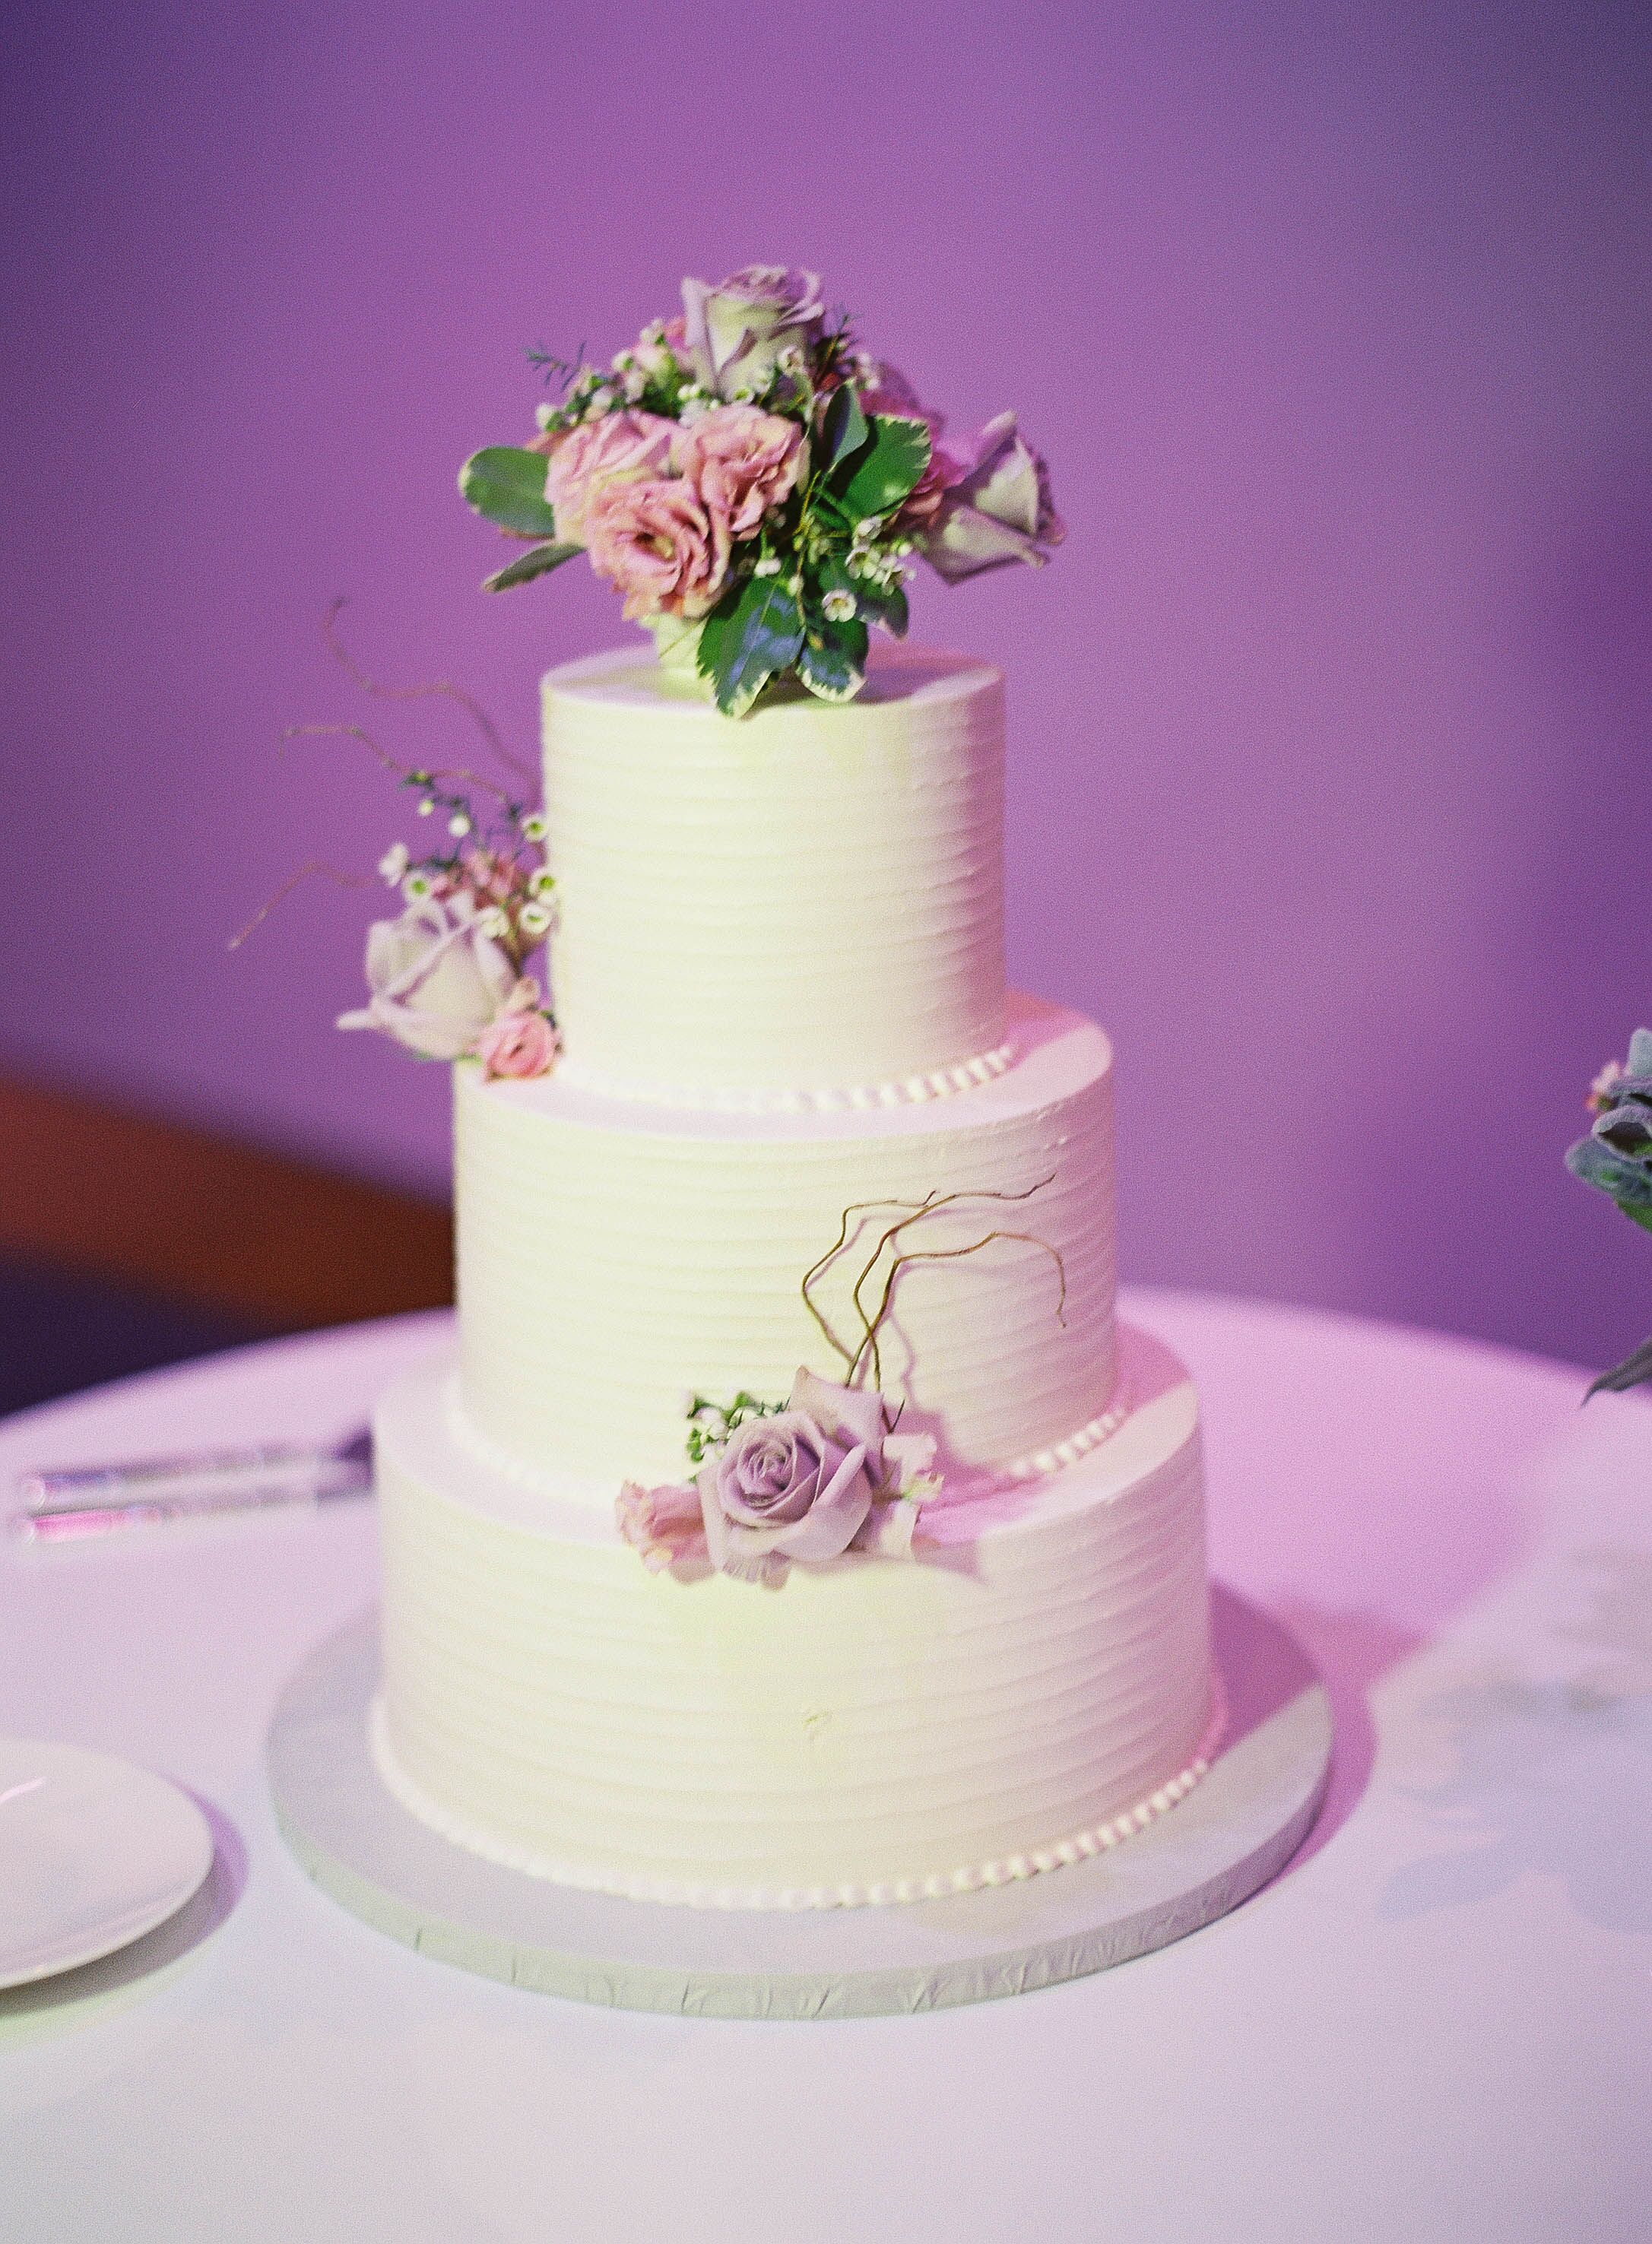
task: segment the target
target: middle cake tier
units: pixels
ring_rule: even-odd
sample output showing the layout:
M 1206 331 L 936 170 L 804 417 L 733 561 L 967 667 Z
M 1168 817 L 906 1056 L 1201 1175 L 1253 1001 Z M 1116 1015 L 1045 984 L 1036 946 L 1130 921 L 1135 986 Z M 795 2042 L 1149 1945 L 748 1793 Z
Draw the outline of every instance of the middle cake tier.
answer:
M 1114 1401 L 1116 1375 L 1110 1046 L 1099 1027 L 1073 1012 L 1018 998 L 1012 1015 L 1012 1062 L 1003 1075 L 947 1098 L 839 1112 L 745 1114 L 611 1100 L 558 1079 L 486 1083 L 473 1063 L 456 1069 L 456 1179 L 461 1354 L 459 1431 L 503 1469 L 586 1484 L 592 1502 L 610 1505 L 619 1483 L 681 1475 L 687 1396 L 784 1398 L 800 1363 L 836 1377 L 843 1372 L 802 1292 L 802 1276 L 843 1237 L 843 1249 L 809 1291 L 816 1308 L 847 1348 L 864 1329 L 853 1290 L 878 1240 L 908 1208 L 946 1199 L 871 1262 L 861 1308 L 875 1312 L 897 1253 L 914 1257 L 896 1273 L 875 1383 L 904 1405 L 904 1429 L 934 1433 L 945 1473 L 1046 1471 L 1093 1440 Z

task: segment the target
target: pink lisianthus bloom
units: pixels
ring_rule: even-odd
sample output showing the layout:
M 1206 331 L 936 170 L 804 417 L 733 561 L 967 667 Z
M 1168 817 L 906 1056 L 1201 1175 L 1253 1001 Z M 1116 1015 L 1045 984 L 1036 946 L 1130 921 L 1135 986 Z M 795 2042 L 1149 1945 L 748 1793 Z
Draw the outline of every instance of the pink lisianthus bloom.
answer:
M 757 531 L 765 515 L 789 497 L 806 471 L 807 449 L 798 423 L 750 405 L 735 403 L 718 406 L 676 431 L 671 451 L 672 466 L 696 490 L 709 516 L 721 515 L 733 539 L 748 538 Z
M 519 978 L 491 1022 L 477 1032 L 470 1051 L 482 1063 L 485 1079 L 531 1079 L 548 1073 L 559 1052 L 561 1042 L 553 1024 L 539 1006 L 539 988 L 532 976 Z
M 666 470 L 677 424 L 665 417 L 635 410 L 610 413 L 569 431 L 554 443 L 547 470 L 545 496 L 555 517 L 557 539 L 568 544 L 589 544 L 586 524 L 589 510 L 599 494 L 617 479 L 633 480 L 660 477 Z
M 695 620 L 709 612 L 721 592 L 728 566 L 731 537 L 728 516 L 720 506 L 708 506 L 689 479 L 609 477 L 592 499 L 581 525 L 592 566 L 625 594 L 624 614 L 628 620 L 644 620 L 661 613 Z
M 660 1573 L 682 1559 L 704 1556 L 705 1544 L 700 1495 L 694 1484 L 667 1484 L 650 1489 L 633 1482 L 625 1483 L 615 1503 L 616 1521 L 623 1538 L 637 1551 L 648 1571 Z

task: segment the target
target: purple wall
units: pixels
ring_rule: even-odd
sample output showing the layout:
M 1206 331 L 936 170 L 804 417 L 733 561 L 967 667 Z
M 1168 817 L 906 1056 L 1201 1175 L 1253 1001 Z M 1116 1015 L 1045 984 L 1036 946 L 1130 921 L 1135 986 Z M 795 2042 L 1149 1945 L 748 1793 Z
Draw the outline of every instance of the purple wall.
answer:
M 1652 1010 L 1649 909 L 1652 540 L 1645 14 L 1638 6 L 1076 7 L 829 8 L 162 5 L 13 12 L 3 167 L 6 779 L 0 1065 L 24 1065 L 431 1186 L 445 1169 L 443 1077 L 328 1025 L 355 990 L 365 900 L 315 885 L 233 958 L 224 936 L 306 856 L 369 869 L 400 815 L 372 771 L 328 743 L 278 749 L 284 720 L 362 713 L 317 643 L 318 611 L 347 590 L 355 650 L 385 675 L 457 678 L 529 742 L 538 669 L 624 634 L 613 604 L 579 569 L 503 601 L 474 590 L 494 551 L 452 490 L 465 451 L 525 431 L 536 393 L 523 346 L 613 348 L 672 302 L 678 277 L 773 256 L 809 263 L 962 426 L 1011 402 L 1052 457 L 1072 539 L 1051 571 L 920 591 L 918 634 L 998 657 L 1012 676 L 1012 970 L 1104 1017 L 1120 1044 L 1123 1250 L 1128 1273 L 1422 1319 L 1603 1362 L 1652 1326 L 1652 1244 L 1561 1171 L 1587 1077 Z M 431 755 L 453 737 L 430 712 L 376 713 L 386 734 Z

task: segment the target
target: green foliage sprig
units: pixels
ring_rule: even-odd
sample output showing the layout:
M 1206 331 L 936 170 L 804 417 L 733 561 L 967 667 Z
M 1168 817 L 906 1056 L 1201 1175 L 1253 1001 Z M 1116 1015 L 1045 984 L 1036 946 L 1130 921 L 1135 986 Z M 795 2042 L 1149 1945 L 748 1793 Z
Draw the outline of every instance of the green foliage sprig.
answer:
M 1574 1175 L 1609 1196 L 1622 1213 L 1641 1227 L 1652 1232 L 1652 1031 L 1642 1028 L 1632 1036 L 1626 1062 L 1609 1062 L 1592 1085 L 1588 1103 L 1596 1118 L 1590 1133 L 1569 1147 L 1565 1159 Z M 1652 1380 L 1652 1338 L 1593 1382 L 1587 1392 L 1622 1391 Z
M 753 1419 L 777 1416 L 788 1407 L 782 1402 L 766 1402 L 742 1389 L 726 1405 L 697 1394 L 690 1397 L 685 1412 L 688 1423 L 686 1447 L 690 1462 L 697 1467 L 721 1450 L 741 1425 Z

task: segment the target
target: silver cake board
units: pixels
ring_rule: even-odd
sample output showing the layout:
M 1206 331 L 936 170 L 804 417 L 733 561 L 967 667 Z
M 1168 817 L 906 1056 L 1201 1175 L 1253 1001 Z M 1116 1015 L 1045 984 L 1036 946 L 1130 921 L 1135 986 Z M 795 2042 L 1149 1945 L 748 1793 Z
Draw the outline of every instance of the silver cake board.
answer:
M 277 1818 L 290 1847 L 315 1883 L 368 1923 L 432 1957 L 517 1985 L 579 2000 L 643 2011 L 741 2019 L 832 2018 L 926 2011 L 1028 1991 L 1114 1966 L 1175 1941 L 1236 1909 L 1283 1868 L 1311 1828 L 1328 1782 L 1332 1730 L 1329 1694 L 1295 1640 L 1255 1605 L 1219 1589 L 1215 1608 L 1216 1651 L 1229 1711 L 1226 1739 L 1206 1776 L 1176 1805 L 1119 1845 L 1067 1867 L 990 1889 L 911 1904 L 770 1912 L 728 1911 L 645 1903 L 565 1887 L 491 1863 L 436 1834 L 390 1796 L 370 1759 L 367 1718 L 378 1679 L 376 1617 L 368 1613 L 320 1646 L 286 1688 L 270 1731 L 268 1767 Z

